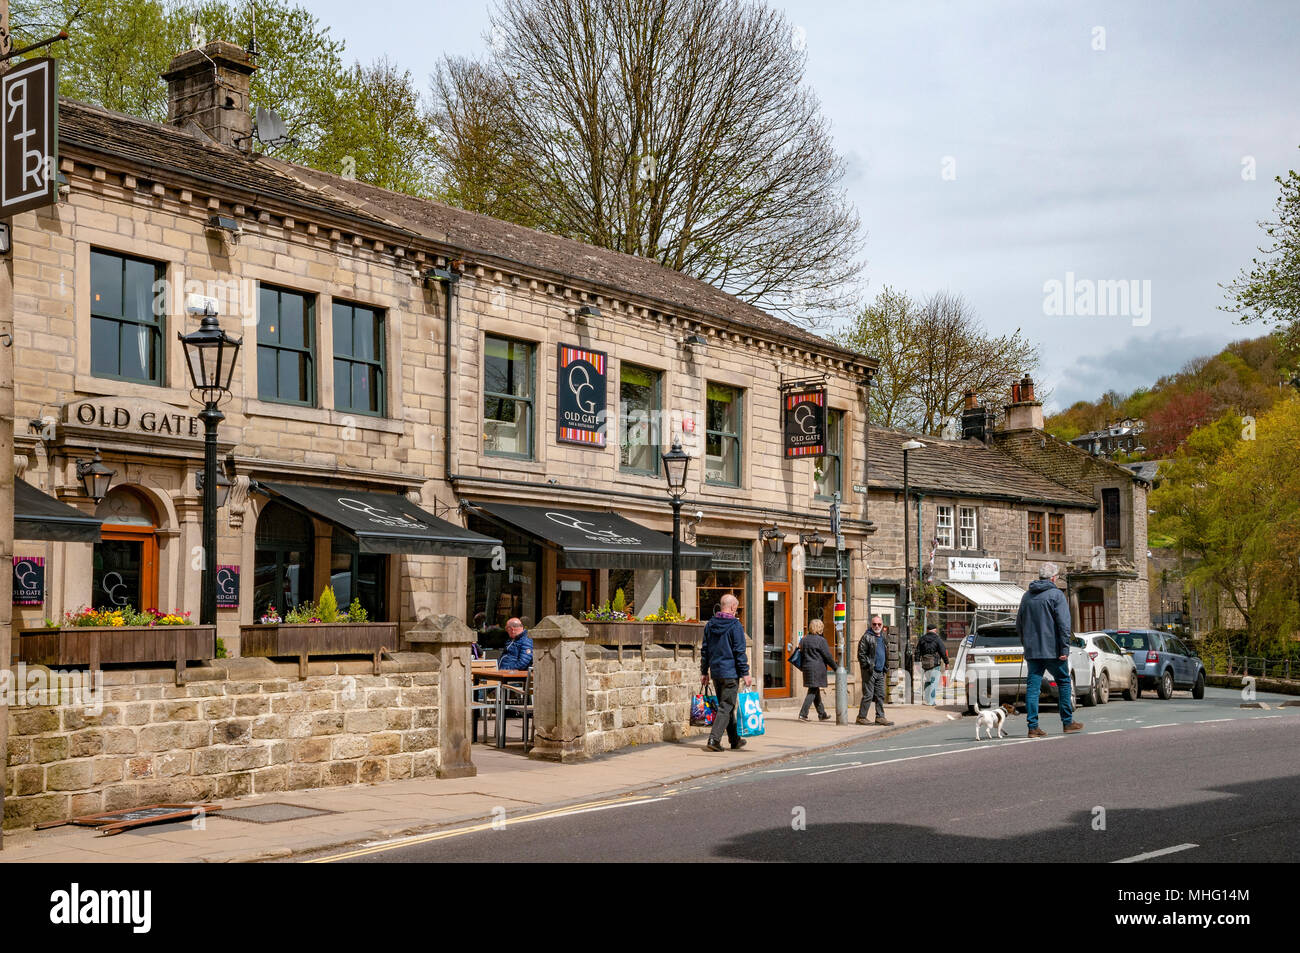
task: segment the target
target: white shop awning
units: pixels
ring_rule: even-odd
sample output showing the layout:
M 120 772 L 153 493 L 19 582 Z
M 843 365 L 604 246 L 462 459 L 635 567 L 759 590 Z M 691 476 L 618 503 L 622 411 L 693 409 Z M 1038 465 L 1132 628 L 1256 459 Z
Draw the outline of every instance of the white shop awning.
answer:
M 993 609 L 1017 611 L 1025 591 L 1011 583 L 993 582 L 943 581 L 943 585 L 970 602 L 978 609 Z

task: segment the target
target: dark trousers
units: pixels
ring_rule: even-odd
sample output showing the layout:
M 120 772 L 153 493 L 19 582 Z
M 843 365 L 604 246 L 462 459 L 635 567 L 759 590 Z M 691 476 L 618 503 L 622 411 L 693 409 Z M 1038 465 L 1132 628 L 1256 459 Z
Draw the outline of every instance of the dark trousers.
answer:
M 821 695 L 821 687 L 809 687 L 800 712 L 800 717 L 807 717 L 811 705 L 815 705 L 819 717 L 825 718 L 826 712 Z
M 884 707 L 886 672 L 869 669 L 862 672 L 863 684 L 861 701 L 858 715 L 859 719 L 869 719 L 870 707 L 873 700 L 876 708 L 876 717 L 884 718 Z
M 718 706 L 709 739 L 710 743 L 719 747 L 724 729 L 730 744 L 734 749 L 741 741 L 737 726 L 737 709 L 738 679 L 713 679 L 718 702 Z

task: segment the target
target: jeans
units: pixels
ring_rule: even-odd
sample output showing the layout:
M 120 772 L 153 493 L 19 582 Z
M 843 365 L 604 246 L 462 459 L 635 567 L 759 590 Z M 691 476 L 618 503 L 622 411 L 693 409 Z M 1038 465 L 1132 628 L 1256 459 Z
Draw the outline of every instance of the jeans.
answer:
M 885 714 L 884 709 L 885 687 L 887 672 L 883 671 L 868 670 L 863 672 L 863 681 L 862 696 L 858 715 L 859 719 L 868 719 L 871 704 L 874 699 L 877 718 L 884 718 Z
M 737 709 L 738 679 L 713 679 L 718 702 L 717 710 L 709 738 L 709 744 L 720 746 L 722 735 L 725 729 L 731 748 L 737 747 L 741 739 L 737 727 Z
M 807 717 L 811 705 L 815 704 L 819 718 L 826 718 L 826 711 L 822 699 L 820 687 L 809 687 L 800 712 L 800 717 Z
M 1028 673 L 1026 690 L 1027 694 L 1026 701 L 1028 729 L 1038 728 L 1039 712 L 1039 699 L 1044 671 L 1050 672 L 1056 679 L 1059 697 L 1059 711 L 1063 726 L 1067 727 L 1073 722 L 1073 688 L 1067 660 L 1030 658 L 1026 660 Z
M 923 704 L 932 706 L 936 705 L 938 689 L 942 672 L 942 666 L 923 670 Z

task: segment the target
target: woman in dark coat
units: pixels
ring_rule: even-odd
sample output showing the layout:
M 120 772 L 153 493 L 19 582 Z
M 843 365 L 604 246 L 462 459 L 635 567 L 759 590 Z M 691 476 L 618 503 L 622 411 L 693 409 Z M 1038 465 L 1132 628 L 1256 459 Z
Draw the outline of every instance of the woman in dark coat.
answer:
M 827 669 L 834 669 L 835 663 L 830 648 L 823 635 L 824 625 L 820 619 L 814 619 L 809 624 L 809 630 L 799 646 L 802 657 L 801 669 L 807 693 L 799 715 L 800 719 L 808 720 L 809 707 L 815 704 L 819 719 L 823 721 L 830 718 L 825 709 L 821 695 L 821 689 L 828 686 Z

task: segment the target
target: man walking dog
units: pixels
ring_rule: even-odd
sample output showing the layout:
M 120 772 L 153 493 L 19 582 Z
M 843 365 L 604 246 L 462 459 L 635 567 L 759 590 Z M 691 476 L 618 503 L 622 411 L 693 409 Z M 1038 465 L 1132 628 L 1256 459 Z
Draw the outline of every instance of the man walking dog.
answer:
M 1059 710 L 1065 734 L 1083 730 L 1084 724 L 1073 720 L 1073 688 L 1068 661 L 1071 630 L 1070 610 L 1065 595 L 1057 586 L 1058 565 L 1045 562 L 1040 569 L 1040 578 L 1030 585 L 1020 604 L 1016 620 L 1017 632 L 1023 645 L 1028 674 L 1026 689 L 1028 732 L 1030 738 L 1046 737 L 1046 732 L 1038 727 L 1039 701 L 1043 672 L 1048 671 L 1055 677 L 1059 695 Z

